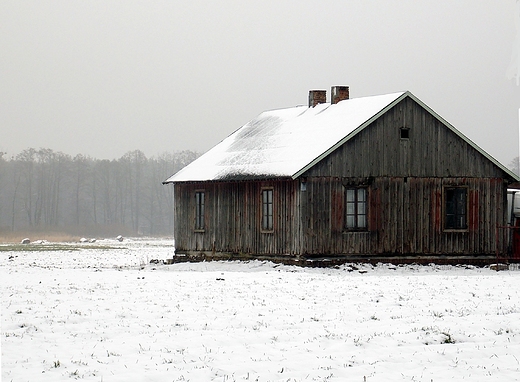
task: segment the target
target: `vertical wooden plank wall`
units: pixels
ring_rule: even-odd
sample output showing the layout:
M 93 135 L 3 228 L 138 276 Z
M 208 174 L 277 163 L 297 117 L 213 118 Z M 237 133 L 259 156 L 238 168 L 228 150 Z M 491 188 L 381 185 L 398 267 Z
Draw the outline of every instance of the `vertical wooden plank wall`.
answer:
M 502 226 L 506 224 L 506 199 L 502 178 L 452 178 L 448 179 L 434 178 L 397 177 L 387 178 L 375 178 L 368 188 L 369 196 L 369 226 L 367 232 L 350 232 L 344 228 L 344 215 L 338 215 L 338 210 L 343 211 L 342 203 L 330 203 L 334 195 L 344 194 L 344 182 L 341 178 L 332 179 L 316 178 L 307 180 L 308 205 L 313 206 L 302 212 L 302 219 L 307 222 L 303 238 L 303 254 L 346 254 L 415 255 L 419 254 L 430 255 L 438 254 L 493 255 L 497 251 L 505 253 L 507 245 L 504 235 L 500 235 L 498 244 L 495 236 L 497 225 Z M 468 230 L 461 232 L 451 232 L 443 229 L 443 216 L 442 193 L 445 186 L 468 186 Z
M 495 236 L 497 226 L 506 224 L 506 202 L 502 178 L 452 178 L 448 179 L 432 178 L 398 177 L 372 179 L 368 187 L 369 199 L 369 226 L 367 232 L 349 232 L 344 229 L 344 178 L 307 178 L 307 191 L 299 191 L 298 182 L 252 182 L 176 185 L 175 197 L 183 208 L 176 208 L 175 237 L 178 251 L 189 251 L 289 255 L 320 255 L 365 254 L 370 255 L 459 254 L 474 255 L 504 253 L 508 247 L 505 238 L 502 234 L 497 244 Z M 443 228 L 443 213 L 442 198 L 443 186 L 468 186 L 468 232 L 445 232 Z M 273 187 L 275 202 L 275 226 L 273 233 L 262 233 L 260 227 L 260 196 L 262 187 Z M 206 232 L 195 232 L 195 189 L 206 191 Z
M 176 209 L 175 224 L 175 237 L 178 250 L 212 252 L 287 255 L 402 254 L 484 254 L 505 253 L 507 246 L 503 236 L 496 242 L 496 226 L 506 224 L 506 187 L 502 170 L 411 99 L 407 98 L 315 165 L 297 180 L 236 181 L 192 183 L 176 183 L 175 188 Z M 369 199 L 369 229 L 365 232 L 348 232 L 344 230 L 344 184 L 362 184 L 367 186 Z M 443 230 L 443 190 L 445 186 L 468 186 L 469 211 L 467 232 L 447 232 Z M 274 230 L 270 234 L 260 230 L 261 207 L 261 190 L 265 187 L 272 187 L 274 195 Z M 205 190 L 206 228 L 204 232 L 195 232 L 195 190 Z M 400 127 L 409 128 L 409 139 L 400 139 Z M 306 182 L 306 192 L 299 189 L 302 181 Z
M 493 163 L 411 99 L 405 99 L 317 164 L 303 175 L 308 179 L 308 191 L 313 202 L 321 211 L 316 214 L 320 217 L 313 230 L 307 230 L 304 247 L 307 253 L 365 254 L 494 254 L 497 249 L 502 254 L 505 250 L 503 238 L 496 248 L 496 225 L 506 225 L 504 173 Z M 369 196 L 370 202 L 370 226 L 367 232 L 340 232 L 326 224 L 327 204 L 320 201 L 327 201 L 327 193 L 336 194 L 340 193 L 345 182 L 362 182 L 370 178 Z M 444 232 L 443 225 L 442 189 L 446 185 L 467 186 L 469 202 L 469 232 Z M 316 237 L 326 237 L 328 232 L 332 232 L 329 246 L 322 245 Z M 409 139 L 401 139 L 400 132 L 401 127 L 409 128 Z M 301 215 L 311 217 L 314 211 L 307 210 Z
M 302 244 L 293 239 L 298 236 L 300 218 L 299 211 L 296 207 L 299 202 L 299 181 L 283 180 L 268 181 L 216 182 L 176 184 L 175 193 L 176 205 L 182 207 L 176 209 L 175 224 L 175 239 L 178 252 L 189 251 L 261 254 L 293 254 L 297 252 Z M 274 232 L 261 232 L 261 190 L 266 187 L 273 189 L 274 205 Z M 195 232 L 195 190 L 205 190 L 205 232 Z
M 310 169 L 304 176 L 313 177 L 404 177 L 408 176 L 421 177 L 503 177 L 503 172 L 492 162 L 458 136 L 411 99 L 405 99 Z M 400 139 L 400 127 L 409 128 L 410 139 L 406 140 Z

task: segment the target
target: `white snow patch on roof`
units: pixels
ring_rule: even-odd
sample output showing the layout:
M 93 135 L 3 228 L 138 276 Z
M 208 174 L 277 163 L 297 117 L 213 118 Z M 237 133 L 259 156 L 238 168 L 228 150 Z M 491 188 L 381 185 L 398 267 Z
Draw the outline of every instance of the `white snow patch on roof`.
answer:
M 221 180 L 230 179 L 276 177 L 291 177 L 346 137 L 356 129 L 404 94 L 400 92 L 386 95 L 349 99 L 333 105 L 328 103 L 320 104 L 313 108 L 301 106 L 264 112 L 240 128 L 196 160 L 165 181 L 165 183 L 175 182 Z

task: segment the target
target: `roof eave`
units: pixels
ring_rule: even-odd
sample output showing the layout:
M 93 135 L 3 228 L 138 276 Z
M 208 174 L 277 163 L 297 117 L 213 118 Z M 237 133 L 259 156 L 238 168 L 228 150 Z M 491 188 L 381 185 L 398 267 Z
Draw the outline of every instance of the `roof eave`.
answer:
M 213 183 L 231 183 L 254 182 L 282 181 L 293 181 L 294 179 L 290 176 L 270 176 L 262 177 L 250 176 L 246 176 L 248 177 L 236 178 L 208 179 L 209 180 L 194 180 L 172 181 L 166 181 L 162 182 L 163 185 L 174 184 L 178 184 Z

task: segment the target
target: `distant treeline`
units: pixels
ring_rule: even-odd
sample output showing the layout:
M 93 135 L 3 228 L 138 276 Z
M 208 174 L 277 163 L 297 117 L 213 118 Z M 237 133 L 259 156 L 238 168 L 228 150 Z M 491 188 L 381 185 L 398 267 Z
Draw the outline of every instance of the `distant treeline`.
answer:
M 162 185 L 162 181 L 198 157 L 198 153 L 191 151 L 184 151 L 173 153 L 164 153 L 156 157 L 147 158 L 144 153 L 138 150 L 128 152 L 116 160 L 101 160 L 82 155 L 72 156 L 49 149 L 34 149 L 30 148 L 11 158 L 5 158 L 4 154 L 0 152 L 0 232 L 33 231 L 59 231 L 82 236 L 108 236 L 116 234 L 136 235 L 168 235 L 173 233 L 173 206 L 172 187 Z

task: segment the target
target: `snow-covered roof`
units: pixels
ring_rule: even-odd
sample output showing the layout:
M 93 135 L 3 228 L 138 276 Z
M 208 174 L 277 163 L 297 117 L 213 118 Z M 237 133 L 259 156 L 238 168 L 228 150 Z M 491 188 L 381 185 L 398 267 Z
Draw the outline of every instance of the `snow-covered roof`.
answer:
M 390 94 L 349 99 L 336 104 L 324 103 L 314 107 L 302 106 L 266 111 L 237 130 L 196 160 L 169 178 L 163 183 L 276 178 L 282 177 L 295 179 L 315 164 L 359 132 L 407 96 L 411 97 L 462 138 L 509 174 L 517 177 L 409 92 L 400 92 Z

